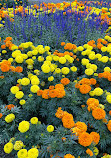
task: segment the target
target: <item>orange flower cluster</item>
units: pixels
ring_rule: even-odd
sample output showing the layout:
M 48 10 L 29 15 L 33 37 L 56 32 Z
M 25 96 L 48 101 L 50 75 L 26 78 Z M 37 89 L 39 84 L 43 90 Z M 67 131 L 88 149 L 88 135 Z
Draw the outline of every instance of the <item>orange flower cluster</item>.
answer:
M 89 98 L 87 101 L 88 108 L 87 108 L 90 113 L 91 109 L 92 111 L 99 106 L 99 100 L 94 98 Z
M 24 69 L 20 66 L 17 66 L 16 68 L 13 66 L 11 66 L 11 62 L 7 60 L 3 60 L 0 64 L 0 68 L 2 72 L 6 72 L 10 71 L 15 72 L 20 72 L 20 74 L 23 70 Z
M 1 112 L 0 114 L 0 118 L 2 118 L 3 114 Z
M 83 79 L 79 81 L 75 84 L 75 88 L 78 88 L 82 94 L 86 94 L 90 92 L 91 90 L 91 86 L 89 85 L 95 85 L 96 84 L 96 80 L 93 78 L 89 79 L 87 78 L 83 78 Z
M 93 156 L 93 152 L 89 149 L 87 149 L 86 152 L 88 155 Z
M 66 85 L 70 83 L 70 80 L 67 78 L 62 78 L 60 82 L 62 83 L 60 84 Z
M 5 38 L 4 43 L 6 44 L 2 45 L 1 46 L 2 49 L 6 49 L 6 47 L 10 49 L 8 50 L 11 50 L 11 47 L 14 46 L 15 46 L 12 42 L 12 37 L 6 37 L 6 40 Z
M 63 157 L 66 158 L 76 158 L 74 156 L 70 154 L 67 154 Z
M 53 98 L 57 98 L 55 97 L 59 98 L 63 98 L 65 96 L 65 92 L 63 84 L 56 84 L 54 88 L 54 85 L 52 89 L 52 85 L 50 88 L 49 86 L 49 89 L 42 90 L 38 90 L 37 93 L 38 96 L 42 96 L 42 98 L 46 99 Z
M 92 136 L 93 142 L 97 145 L 99 143 L 100 137 L 99 133 L 95 132 L 91 132 L 90 135 Z
M 108 25 L 111 25 L 111 18 L 108 16 L 106 11 L 104 10 L 101 11 L 105 13 L 101 15 L 100 14 L 101 21 L 102 19 L 101 24 L 103 24 L 105 22 L 107 22 Z
M 71 129 L 72 133 L 73 133 L 77 136 L 78 136 L 84 132 L 88 131 L 87 130 L 87 125 L 83 122 L 78 121 L 75 125 L 75 127 Z
M 74 59 L 75 57 L 76 56 L 72 54 L 74 53 L 67 51 L 66 51 L 63 53 L 61 53 L 57 50 L 55 50 L 53 54 L 56 55 L 60 57 L 64 57 L 65 55 L 69 55 L 73 57 Z
M 83 133 L 79 135 L 78 140 L 79 144 L 85 147 L 91 145 L 91 144 L 93 140 L 92 141 L 92 136 L 88 133 L 87 132 L 83 132 Z
M 78 47 L 76 45 L 71 43 L 67 43 L 64 47 L 65 50 L 69 50 L 76 49 Z
M 109 120 L 107 126 L 108 129 L 111 133 L 111 120 Z
M 88 42 L 86 43 L 94 48 L 96 48 L 96 45 L 94 40 L 92 40 Z
M 4 107 L 10 110 L 15 107 L 13 104 L 8 104 L 10 105 L 7 105 Z
M 74 125 L 73 115 L 68 113 L 68 112 L 61 110 L 61 108 L 60 106 L 57 110 L 57 112 L 55 114 L 56 117 L 62 119 L 63 126 L 66 128 L 70 128 L 69 129 L 75 126 Z
M 66 128 L 70 128 L 69 129 L 75 126 L 74 125 L 73 115 L 68 113 L 69 112 L 64 112 L 64 114 L 62 118 L 62 122 L 64 127 Z
M 95 119 L 100 120 L 105 118 L 106 114 L 104 110 L 100 108 L 96 107 L 92 112 L 92 115 Z
M 111 73 L 108 71 L 104 71 L 106 72 L 100 73 L 98 74 L 98 78 L 105 78 L 109 80 L 107 81 L 111 81 Z
M 106 40 L 102 40 L 100 37 L 97 41 L 97 48 L 100 49 L 105 45 L 107 44 L 107 41 Z

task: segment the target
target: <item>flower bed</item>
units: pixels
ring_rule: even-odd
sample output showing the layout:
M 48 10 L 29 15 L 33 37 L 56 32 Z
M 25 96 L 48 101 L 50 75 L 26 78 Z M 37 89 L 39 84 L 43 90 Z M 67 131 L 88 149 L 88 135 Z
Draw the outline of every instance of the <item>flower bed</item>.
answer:
M 55 3 L 43 3 L 39 5 L 23 6 L 18 6 L 11 8 L 2 7 L 0 11 L 1 24 L 0 25 L 0 49 L 1 53 L 0 72 L 0 101 L 1 105 L 0 112 L 0 132 L 1 144 L 6 143 L 3 150 L 7 155 L 10 154 L 15 158 L 58 158 L 87 158 L 91 157 L 94 158 L 99 157 L 104 158 L 111 157 L 111 90 L 110 86 L 111 78 L 111 12 L 111 6 L 110 2 L 79 2 L 75 1 L 71 3 L 67 2 L 53 4 Z

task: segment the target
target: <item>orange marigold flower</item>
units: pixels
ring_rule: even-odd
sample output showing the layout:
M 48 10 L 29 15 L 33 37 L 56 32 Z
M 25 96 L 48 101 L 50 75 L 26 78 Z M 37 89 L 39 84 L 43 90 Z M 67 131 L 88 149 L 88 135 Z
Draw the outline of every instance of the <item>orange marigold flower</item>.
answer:
M 70 128 L 74 127 L 73 115 L 68 113 L 64 113 L 64 116 L 62 118 L 63 126 L 66 128 Z
M 81 84 L 84 84 L 91 85 L 91 83 L 90 79 L 86 78 L 84 78 L 78 82 Z
M 13 72 L 15 72 L 15 67 L 14 66 L 10 66 L 10 70 Z
M 69 43 L 67 43 L 64 47 L 64 49 L 71 50 L 73 49 L 73 44 Z
M 78 83 L 76 83 L 75 86 L 75 88 L 80 88 L 80 84 Z
M 108 78 L 109 75 L 110 77 L 110 72 L 106 71 L 104 73 L 103 71 L 103 76 L 104 78 Z
M 0 118 L 2 118 L 3 114 L 1 112 L 0 114 Z
M 49 86 L 49 89 L 52 90 L 54 89 L 54 86 Z
M 73 49 L 76 49 L 77 47 L 74 43 L 73 45 Z
M 13 104 L 8 104 L 10 105 L 4 106 L 6 107 L 10 110 L 15 107 Z
M 70 154 L 67 154 L 63 157 L 66 158 L 76 158 L 74 156 Z
M 88 155 L 93 156 L 93 152 L 89 149 L 87 149 L 86 152 Z
M 38 90 L 37 93 L 38 96 L 41 96 L 43 92 L 43 90 Z
M 92 85 L 95 85 L 96 83 L 96 79 L 92 78 L 91 77 L 90 81 Z
M 85 84 L 81 85 L 80 85 L 79 89 L 82 94 L 86 94 L 90 92 L 91 91 L 91 87 L 89 85 Z
M 102 78 L 103 77 L 103 73 L 99 73 L 98 76 L 98 78 Z
M 94 104 L 96 105 L 94 106 L 98 106 L 99 104 L 99 100 L 94 98 L 90 98 L 87 100 L 87 104 L 88 106 L 93 103 Z
M 108 42 L 105 40 L 102 41 L 103 44 L 107 44 Z
M 57 112 L 55 114 L 56 117 L 61 119 L 63 117 L 64 113 L 64 111 L 60 109 L 63 109 L 60 107 L 58 107 Z
M 8 64 L 6 65 L 11 66 L 11 62 L 7 60 L 2 61 L 2 64 Z
M 47 99 L 49 98 L 49 89 L 45 89 L 42 94 L 42 98 Z
M 12 37 L 6 37 L 6 41 L 11 41 L 12 39 Z
M 111 117 L 111 111 L 110 109 L 109 114 Z
M 1 71 L 4 72 L 8 72 L 10 69 L 10 67 L 6 64 L 1 64 Z
M 107 126 L 108 129 L 111 133 L 111 120 L 109 120 Z
M 20 66 L 18 66 L 15 68 L 15 72 L 17 72 L 21 73 L 23 70 L 24 69 Z
M 60 82 L 64 85 L 66 85 L 70 83 L 70 80 L 67 78 L 62 78 Z
M 7 47 L 5 45 L 1 45 L 1 48 L 4 49 Z
M 63 84 L 56 84 L 55 86 L 55 90 L 57 88 L 65 89 L 64 88 Z
M 83 122 L 78 121 L 75 125 L 75 127 L 76 127 L 80 130 L 81 134 L 82 132 L 86 132 L 87 130 L 87 125 Z
M 111 81 L 111 73 L 108 77 L 108 81 Z
M 63 98 L 65 95 L 65 90 L 60 88 L 56 88 L 55 91 L 56 89 L 56 95 L 57 93 L 56 97 L 59 98 Z
M 98 107 L 97 104 L 93 103 L 92 103 L 87 107 L 89 108 L 87 108 L 89 112 L 92 110 L 93 110 Z
M 65 44 L 65 42 L 61 42 L 61 46 L 64 46 Z
M 92 141 L 92 138 L 90 134 L 86 132 L 82 132 L 84 133 L 80 134 L 78 140 L 80 145 L 84 146 L 85 147 L 91 145 Z
M 95 132 L 91 132 L 90 135 L 91 135 L 93 140 L 96 145 L 99 143 L 100 137 L 99 133 Z
M 52 89 L 54 90 L 49 90 L 49 97 L 54 98 L 57 96 L 57 92 L 56 89 Z
M 96 108 L 92 111 L 92 115 L 95 119 L 99 120 L 104 119 L 106 114 L 104 110 L 100 108 L 96 107 L 98 108 Z

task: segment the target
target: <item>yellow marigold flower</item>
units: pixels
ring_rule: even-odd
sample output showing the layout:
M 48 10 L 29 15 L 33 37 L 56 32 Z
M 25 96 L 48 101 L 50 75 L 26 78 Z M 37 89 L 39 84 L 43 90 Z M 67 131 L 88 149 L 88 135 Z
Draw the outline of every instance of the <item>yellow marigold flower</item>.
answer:
M 67 75 L 70 71 L 71 70 L 67 67 L 63 67 L 61 70 L 64 75 Z
M 34 85 L 39 85 L 40 82 L 38 77 L 34 78 L 31 79 L 31 84 Z
M 26 149 L 23 149 L 19 150 L 17 154 L 18 158 L 25 158 L 29 155 L 28 154 Z
M 28 157 L 35 158 L 37 158 L 39 154 L 39 152 L 37 148 L 33 148 L 29 150 L 28 151 Z
M 19 123 L 18 130 L 22 133 L 24 133 L 29 130 L 30 124 L 28 121 L 23 121 Z
M 50 72 L 50 68 L 47 64 L 43 64 L 41 67 L 42 71 L 45 73 L 49 73 Z
M 21 84 L 25 86 L 29 85 L 30 84 L 30 80 L 27 78 L 22 78 L 21 80 Z
M 61 69 L 60 68 L 56 68 L 55 71 L 55 73 L 60 73 L 61 71 Z
M 15 118 L 15 115 L 14 114 L 10 114 L 5 117 L 5 121 L 8 123 L 12 122 Z
M 43 62 L 44 61 L 44 57 L 43 56 L 39 56 L 38 59 L 39 62 Z
M 45 46 L 44 50 L 45 48 L 45 51 L 49 51 L 50 49 L 50 47 L 49 46 Z
M 107 102 L 111 104 L 111 95 L 107 95 L 106 100 L 109 101 Z
M 14 145 L 14 150 L 18 150 L 22 149 L 22 148 L 24 145 L 22 141 L 16 141 Z
M 110 67 L 105 67 L 104 70 L 105 71 L 111 72 L 111 71 Z
M 66 63 L 66 61 L 65 57 L 60 57 L 59 59 L 59 63 L 64 64 Z
M 77 71 L 77 67 L 73 66 L 69 69 L 71 69 L 71 71 L 76 72 Z
M 89 64 L 89 60 L 85 58 L 83 58 L 81 62 L 83 64 L 81 65 L 85 65 Z
M 37 124 L 38 122 L 38 118 L 37 117 L 33 117 L 33 119 L 32 117 L 30 121 L 31 123 L 32 124 Z
M 49 132 L 53 132 L 54 130 L 54 126 L 52 125 L 48 125 L 47 130 Z
M 23 105 L 27 102 L 23 99 L 19 101 L 20 105 Z
M 97 96 L 101 96 L 103 94 L 103 90 L 100 88 L 98 87 L 94 89 L 94 94 Z
M 50 82 L 54 80 L 54 78 L 55 77 L 52 76 L 48 77 L 48 81 L 50 81 Z
M 32 87 L 31 85 L 30 91 L 33 93 L 37 93 L 37 91 L 41 88 L 37 85 L 33 85 Z
M 15 95 L 15 96 L 17 99 L 21 99 L 24 95 L 25 94 L 21 91 L 18 91 Z
M 16 57 L 15 60 L 17 63 L 23 63 L 24 60 L 22 56 L 21 57 L 20 55 Z
M 93 74 L 94 73 L 93 69 L 89 68 L 85 70 L 85 74 L 89 76 Z
M 99 151 L 97 147 L 94 147 L 94 154 L 97 156 L 99 153 Z
M 13 86 L 13 88 L 12 86 L 10 90 L 12 94 L 16 94 L 19 90 L 19 87 L 15 86 Z
M 5 144 L 4 148 L 4 152 L 8 154 L 12 152 L 13 148 L 13 144 L 12 143 L 8 143 L 6 144 Z

